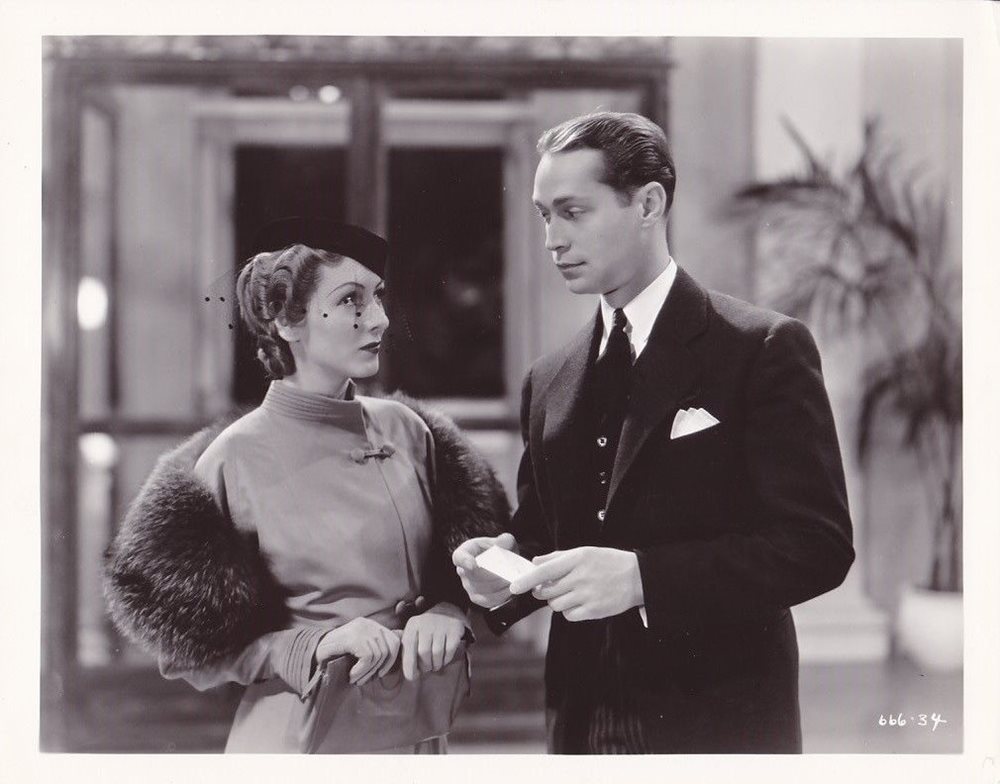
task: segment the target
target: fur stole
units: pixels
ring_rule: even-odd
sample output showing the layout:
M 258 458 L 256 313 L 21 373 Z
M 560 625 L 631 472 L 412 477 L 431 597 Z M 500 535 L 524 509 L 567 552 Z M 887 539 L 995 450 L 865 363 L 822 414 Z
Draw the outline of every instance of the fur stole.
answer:
M 124 635 L 163 660 L 177 667 L 201 667 L 235 654 L 263 633 L 288 627 L 285 595 L 252 537 L 238 531 L 221 513 L 210 490 L 190 473 L 200 454 L 237 416 L 229 416 L 196 433 L 160 459 L 128 509 L 118 533 L 106 553 L 104 580 L 105 596 L 112 620 Z M 398 393 L 390 397 L 407 405 L 423 419 L 434 437 L 436 474 L 432 496 L 435 540 L 450 554 L 463 540 L 475 536 L 494 536 L 507 529 L 510 511 L 505 492 L 490 466 L 470 445 L 450 419 Z

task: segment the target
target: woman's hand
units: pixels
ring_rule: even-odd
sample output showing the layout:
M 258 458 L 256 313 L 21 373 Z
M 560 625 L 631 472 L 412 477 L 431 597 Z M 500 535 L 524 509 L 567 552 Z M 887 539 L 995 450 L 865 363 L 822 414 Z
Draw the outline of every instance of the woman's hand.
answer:
M 328 659 L 341 655 L 350 654 L 358 660 L 349 673 L 349 681 L 353 684 L 362 685 L 376 676 L 381 678 L 391 669 L 399 652 L 401 641 L 398 634 L 365 617 L 358 617 L 343 625 L 326 633 L 320 640 L 315 653 L 315 661 L 319 667 Z
M 466 630 L 465 615 L 454 605 L 442 602 L 422 614 L 410 617 L 402 633 L 402 666 L 404 677 L 408 680 L 414 680 L 420 672 L 426 673 L 440 670 L 453 660 Z

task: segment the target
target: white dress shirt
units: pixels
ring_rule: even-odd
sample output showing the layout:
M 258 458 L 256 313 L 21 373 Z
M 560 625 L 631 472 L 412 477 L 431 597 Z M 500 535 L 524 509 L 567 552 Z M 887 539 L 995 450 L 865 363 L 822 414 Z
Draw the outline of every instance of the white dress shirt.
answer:
M 671 289 L 676 277 L 677 266 L 671 256 L 666 268 L 644 289 L 623 307 L 627 322 L 626 333 L 629 338 L 633 355 L 633 361 L 637 359 L 647 344 L 653 325 Z M 600 300 L 603 325 L 603 333 L 599 350 L 599 355 L 604 353 L 613 324 L 614 308 L 601 296 Z
M 623 307 L 627 322 L 626 331 L 632 350 L 633 362 L 637 359 L 647 344 L 654 323 L 667 298 L 676 277 L 677 266 L 671 256 L 666 268 L 644 289 Z M 600 300 L 603 325 L 603 333 L 598 355 L 603 355 L 607 345 L 614 318 L 614 309 L 602 296 Z M 639 613 L 644 626 L 648 628 L 647 614 L 644 606 L 639 606 Z

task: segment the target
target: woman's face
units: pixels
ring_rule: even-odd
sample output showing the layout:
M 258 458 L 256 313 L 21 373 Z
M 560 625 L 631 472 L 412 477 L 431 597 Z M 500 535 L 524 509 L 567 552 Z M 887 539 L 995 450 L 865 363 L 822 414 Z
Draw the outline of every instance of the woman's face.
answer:
M 284 327 L 296 361 L 296 375 L 318 379 L 325 378 L 338 385 L 350 378 L 367 378 L 378 373 L 381 339 L 389 323 L 383 305 L 384 282 L 377 275 L 353 259 L 346 258 L 336 265 L 321 264 L 316 288 L 307 306 L 304 319 L 292 327 Z

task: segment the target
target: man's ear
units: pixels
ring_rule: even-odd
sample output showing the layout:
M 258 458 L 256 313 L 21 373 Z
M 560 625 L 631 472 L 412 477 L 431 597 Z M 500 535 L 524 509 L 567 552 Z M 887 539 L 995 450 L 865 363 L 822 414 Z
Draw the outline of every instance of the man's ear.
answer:
M 656 223 L 664 217 L 667 207 L 667 199 L 665 190 L 659 182 L 650 182 L 638 190 L 635 195 L 641 209 L 642 221 L 644 225 L 651 225 Z
M 297 342 L 301 340 L 304 324 L 304 320 L 298 324 L 294 325 L 288 324 L 283 317 L 279 316 L 275 321 L 277 333 L 283 339 L 289 343 Z

